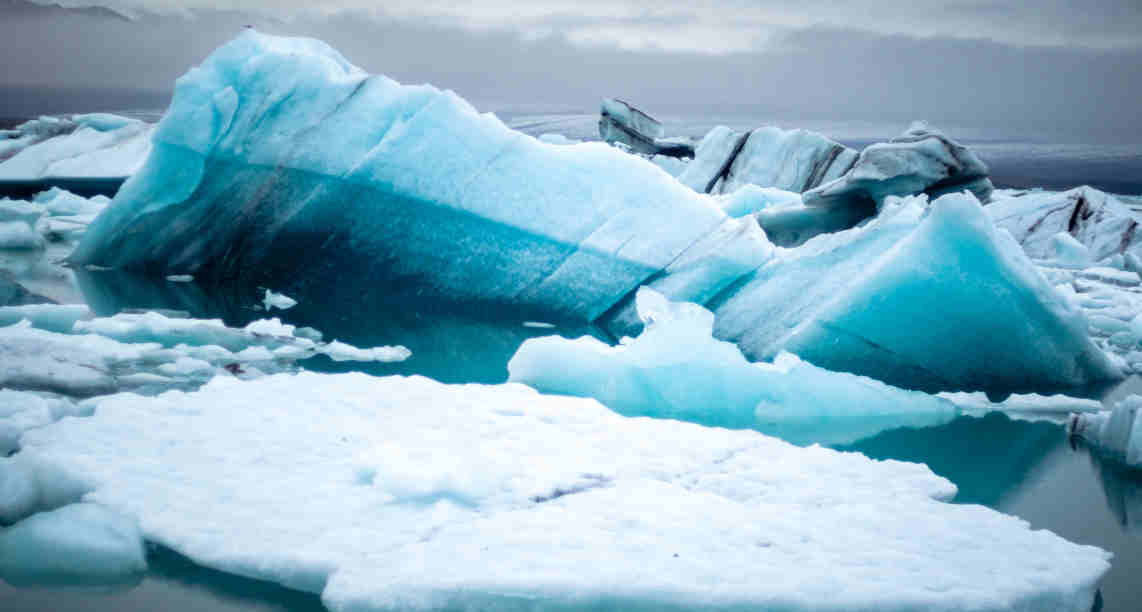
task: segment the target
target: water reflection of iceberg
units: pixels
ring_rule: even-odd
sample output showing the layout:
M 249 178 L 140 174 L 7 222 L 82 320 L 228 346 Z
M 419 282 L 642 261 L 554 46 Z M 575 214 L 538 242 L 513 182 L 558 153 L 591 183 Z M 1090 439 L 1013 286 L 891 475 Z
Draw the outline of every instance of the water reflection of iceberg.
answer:
M 521 343 L 528 338 L 558 333 L 573 336 L 590 335 L 600 337 L 604 334 L 593 326 L 580 324 L 553 329 L 525 326 L 526 313 L 500 308 L 450 303 L 401 296 L 388 296 L 342 280 L 310 283 L 304 293 L 290 293 L 300 303 L 287 311 L 273 311 L 270 315 L 259 309 L 265 292 L 261 287 L 234 284 L 213 286 L 208 291 L 196 283 L 167 282 L 163 279 L 122 272 L 76 270 L 76 278 L 88 304 L 97 315 L 107 316 L 126 310 L 138 309 L 182 311 L 195 318 L 219 318 L 232 326 L 243 326 L 254 320 L 274 315 L 293 325 L 318 328 L 329 341 L 334 339 L 358 346 L 398 344 L 409 348 L 414 355 L 404 363 L 342 364 L 322 358 L 308 361 L 306 369 L 333 372 L 355 370 L 377 375 L 424 375 L 442 382 L 498 383 L 507 380 L 507 363 Z
M 1088 454 L 1106 497 L 1107 505 L 1125 531 L 1142 535 L 1142 473 L 1092 450 Z
M 945 425 L 920 429 L 895 429 L 838 449 L 861 452 L 875 459 L 892 459 L 925 463 L 936 473 L 952 481 L 959 489 L 956 502 L 977 503 L 993 507 L 1021 490 L 1049 454 L 1066 441 L 1063 429 L 1051 423 L 1014 420 L 1002 413 L 993 412 L 981 417 L 962 416 Z

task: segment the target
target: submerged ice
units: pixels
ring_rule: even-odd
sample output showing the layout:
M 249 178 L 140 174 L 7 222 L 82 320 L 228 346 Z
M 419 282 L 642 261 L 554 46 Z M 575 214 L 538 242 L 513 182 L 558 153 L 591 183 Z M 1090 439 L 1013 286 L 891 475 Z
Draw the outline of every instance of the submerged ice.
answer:
M 153 398 L 122 394 L 99 400 L 92 417 L 63 420 L 25 435 L 24 461 L 62 467 L 92 488 L 85 498 L 135 518 L 146 537 L 209 567 L 319 593 L 332 610 L 554 608 L 574 606 L 930 610 L 1090 609 L 1097 581 L 1108 568 L 1106 552 L 1077 545 L 981 506 L 943 503 L 956 489 L 923 466 L 810 447 L 801 449 L 753 432 L 708 428 L 676 421 L 621 417 L 592 400 L 542 395 L 522 385 L 446 385 L 422 378 L 301 373 L 244 381 L 218 378 L 194 393 L 169 392 Z

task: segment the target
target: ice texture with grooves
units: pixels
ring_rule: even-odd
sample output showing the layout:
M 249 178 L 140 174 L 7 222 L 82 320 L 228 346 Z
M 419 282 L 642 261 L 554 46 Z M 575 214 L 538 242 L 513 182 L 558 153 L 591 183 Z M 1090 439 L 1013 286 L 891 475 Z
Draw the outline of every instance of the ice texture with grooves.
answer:
M 982 506 L 945 503 L 955 487 L 921 465 L 873 459 L 818 447 L 800 448 L 754 432 L 710 428 L 669 420 L 622 417 L 592 400 L 542 395 L 522 385 L 446 385 L 422 378 L 302 373 L 243 382 L 216 380 L 196 393 L 171 392 L 151 399 L 123 393 L 100 401 L 92 418 L 70 419 L 28 433 L 22 455 L 63 467 L 94 487 L 86 498 L 136 518 L 147 539 L 172 548 L 202 565 L 320 593 L 330 610 L 460 609 L 677 608 L 814 610 L 1088 610 L 1109 555 L 1098 548 L 1077 545 Z
M 1088 249 L 1091 260 L 1098 261 L 1115 255 L 1138 251 L 1138 246 L 1142 241 L 1142 231 L 1138 231 L 1142 215 L 1132 210 L 1116 197 L 1089 187 L 1081 187 L 1062 192 L 1036 191 L 1017 193 L 998 191 L 992 201 L 985 209 L 999 227 L 1006 228 L 1032 258 L 1042 260 L 1050 259 L 1056 254 L 1053 243 L 1058 233 L 1066 233 Z
M 27 180 L 56 177 L 126 177 L 137 171 L 149 154 L 154 126 L 141 121 L 103 113 L 95 113 L 67 118 L 45 117 L 17 126 L 10 138 L 0 141 L 0 180 Z
M 872 203 L 879 207 L 888 196 L 906 196 L 925 193 L 934 198 L 947 193 L 969 190 L 985 203 L 991 195 L 992 189 L 987 167 L 972 151 L 922 122 L 915 122 L 900 136 L 887 143 L 878 143 L 866 147 L 844 175 L 830 182 L 826 182 L 804 194 L 804 201 L 807 206 L 859 208 Z
M 357 276 L 363 285 L 413 287 L 422 294 L 523 305 L 590 321 L 728 219 L 712 200 L 685 188 L 654 165 L 601 143 L 553 146 L 508 128 L 493 115 L 480 114 L 455 94 L 428 86 L 403 86 L 387 77 L 367 75 L 325 44 L 310 39 L 273 37 L 250 30 L 220 48 L 177 82 L 172 105 L 154 133 L 154 150 L 141 171 L 125 184 L 109 208 L 95 221 L 71 258 L 80 263 L 194 275 L 199 281 L 239 276 L 290 292 L 272 279 L 318 277 L 332 269 Z
M 750 359 L 770 359 L 785 350 L 826 369 L 864 374 L 901 387 L 931 390 L 1031 390 L 1069 385 L 1078 386 L 1122 376 L 1092 341 L 1082 312 L 1047 282 L 1008 233 L 997 229 L 973 195 L 948 194 L 927 205 L 926 196 L 889 200 L 885 210 L 862 227 L 814 238 L 795 249 L 782 250 L 728 298 L 714 305 L 717 337 L 736 342 Z
M 857 158 L 857 152 L 816 133 L 804 130 L 784 130 L 770 125 L 744 133 L 738 133 L 724 126 L 718 126 L 710 131 L 699 144 L 695 152 L 695 157 L 679 177 L 679 181 L 702 193 L 731 193 L 748 184 L 797 192 L 802 192 L 839 177 L 851 167 Z

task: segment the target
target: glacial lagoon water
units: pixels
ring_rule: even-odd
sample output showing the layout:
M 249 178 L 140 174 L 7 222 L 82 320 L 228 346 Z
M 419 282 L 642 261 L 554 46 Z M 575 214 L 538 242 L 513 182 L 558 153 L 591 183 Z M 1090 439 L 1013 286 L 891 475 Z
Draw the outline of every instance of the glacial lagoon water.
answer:
M 985 505 L 1026 519 L 1033 527 L 1047 529 L 1076 542 L 1099 546 L 1114 553 L 1113 568 L 1102 583 L 1102 611 L 1129 612 L 1142 598 L 1142 587 L 1135 578 L 1142 572 L 1142 475 L 1105 460 L 1084 445 L 1070 441 L 1061 425 L 1049 422 L 1027 422 L 996 413 L 980 417 L 963 416 L 938 427 L 892 429 L 837 448 L 878 458 L 922 462 L 959 486 L 956 502 Z M 400 342 L 413 350 L 413 357 L 404 363 L 384 364 L 337 363 L 320 356 L 306 363 L 308 369 L 323 371 L 363 370 L 372 374 L 421 374 L 449 382 L 503 382 L 507 377 L 506 362 L 525 338 L 557 333 L 573 338 L 587 333 L 606 339 L 604 332 L 587 326 L 536 327 L 501 311 L 450 307 L 432 303 L 345 301 L 333 303 L 304 298 L 297 307 L 277 314 L 290 323 L 320 328 L 329 336 L 362 346 Z M 0 582 L 0 600 L 5 611 L 76 610 L 269 611 L 322 609 L 319 597 L 202 568 L 171 551 L 154 547 L 149 553 L 150 571 L 136 584 L 94 588 L 62 585 L 17 588 Z M 173 283 L 120 273 L 80 271 L 76 280 L 82 296 L 99 315 L 131 309 L 179 310 L 197 317 L 218 317 L 235 326 L 265 315 L 251 308 L 259 301 L 257 287 L 207 291 L 192 283 Z M 1135 378 L 1104 395 L 1108 402 L 1131 392 L 1142 392 L 1142 380 Z M 853 422 L 854 431 L 868 427 L 867 423 Z M 796 441 L 805 442 L 803 430 Z

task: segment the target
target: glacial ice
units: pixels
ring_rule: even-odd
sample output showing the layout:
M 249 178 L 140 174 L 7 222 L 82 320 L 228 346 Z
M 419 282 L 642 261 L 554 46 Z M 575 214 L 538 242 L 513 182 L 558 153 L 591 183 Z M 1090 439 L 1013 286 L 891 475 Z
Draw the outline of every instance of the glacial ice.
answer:
M 805 206 L 820 207 L 868 208 L 869 203 L 879 207 L 888 196 L 908 196 L 923 193 L 935 198 L 944 194 L 969 190 L 981 201 L 987 202 L 992 190 L 987 167 L 973 152 L 922 122 L 915 122 L 903 134 L 887 143 L 878 143 L 865 148 L 848 171 L 832 182 L 824 182 L 804 194 Z
M 1142 241 L 1142 232 L 1137 231 L 1142 217 L 1114 196 L 1089 187 L 1081 187 L 1062 192 L 1038 191 L 1023 192 L 997 191 L 993 200 L 985 209 L 998 226 L 1009 231 L 1031 258 L 1038 260 L 1058 259 L 1056 237 L 1061 233 L 1067 233 L 1088 249 L 1091 261 L 1099 261 L 1115 255 L 1138 250 L 1138 246 Z
M 35 195 L 31 200 L 13 200 L 6 198 L 0 199 L 0 249 L 43 249 L 48 242 L 73 242 L 82 236 L 93 219 L 111 201 L 103 196 L 84 198 L 58 188 L 53 188 Z
M 13 585 L 114 584 L 128 582 L 138 577 L 147 569 L 143 540 L 136 521 L 97 504 L 79 503 L 30 517 L 0 532 L 0 578 Z
M 975 198 L 967 193 L 944 195 L 927 207 L 924 195 L 905 199 L 889 198 L 884 211 L 861 227 L 814 238 L 796 249 L 782 250 L 726 299 L 713 303 L 716 336 L 737 343 L 751 360 L 770 359 L 785 350 L 826 369 L 863 374 L 901 387 L 931 390 L 1030 390 L 1053 386 L 1082 385 L 1122 376 L 1089 337 L 1082 311 L 1050 285 L 1006 232 L 998 231 Z
M 1133 467 L 1142 468 L 1142 420 L 1140 416 L 1142 405 L 1142 395 L 1132 395 L 1117 403 L 1111 411 L 1104 411 L 1094 414 L 1083 413 L 1072 415 L 1068 425 L 1071 433 L 1091 442 L 1112 457 Z
M 871 459 L 817 447 L 799 448 L 757 433 L 710 428 L 669 420 L 621 417 L 592 400 L 542 395 L 521 385 L 446 385 L 422 378 L 302 373 L 242 382 L 217 378 L 197 392 L 144 397 L 124 393 L 100 400 L 92 418 L 68 419 L 27 433 L 22 456 L 61 467 L 93 487 L 86 498 L 137 519 L 145 537 L 209 567 L 319 593 L 330 610 L 654 607 L 941 610 L 1089 609 L 1109 555 L 1097 548 L 1077 545 L 981 506 L 944 503 L 955 487 L 921 465 Z
M 1102 410 L 1102 403 L 1096 400 L 1063 395 L 1013 394 L 1001 401 L 996 402 L 989 399 L 985 393 L 979 392 L 972 393 L 964 392 L 941 392 L 938 397 L 950 401 L 965 412 L 979 414 L 998 411 L 1027 420 L 1046 420 L 1060 422 L 1072 413 L 1095 413 Z
M 19 449 L 18 440 L 24 431 L 49 424 L 67 416 L 87 415 L 89 411 L 68 398 L 6 389 L 0 389 L 0 457 L 7 456 Z
M 613 347 L 587 335 L 573 340 L 554 335 L 526 340 L 508 364 L 511 381 L 524 383 L 543 392 L 594 398 L 623 415 L 681 419 L 707 425 L 759 429 L 796 441 L 831 443 L 854 440 L 836 438 L 834 434 L 848 435 L 861 420 L 875 423 L 869 434 L 891 427 L 935 425 L 950 421 L 956 414 L 955 405 L 921 392 L 900 390 L 866 377 L 824 370 L 786 353 L 779 354 L 773 363 L 749 363 L 736 345 L 712 337 L 714 314 L 696 304 L 671 302 L 646 286 L 637 292 L 637 312 L 645 326 L 640 336 Z
M 126 177 L 136 172 L 150 152 L 150 139 L 154 126 L 141 121 L 100 113 L 60 118 L 46 117 L 17 126 L 9 140 L 0 140 L 0 180 L 27 180 L 54 177 Z
M 293 290 L 273 279 L 319 277 L 332 267 L 378 290 L 410 289 L 418 294 L 527 306 L 542 312 L 591 321 L 728 220 L 710 199 L 689 190 L 646 161 L 599 142 L 557 147 L 509 129 L 491 114 L 479 114 L 456 95 L 427 86 L 403 86 L 383 76 L 370 77 L 323 43 L 305 39 L 278 38 L 247 30 L 178 81 L 172 105 L 153 136 L 154 148 L 144 167 L 123 186 L 112 205 L 92 225 L 71 258 L 77 263 L 194 275 L 201 280 L 236 277 L 281 290 Z
M 771 187 L 800 193 L 839 177 L 852 167 L 857 158 L 856 152 L 814 132 L 803 130 L 783 130 L 772 125 L 740 134 L 725 126 L 719 126 L 710 131 L 698 145 L 693 160 L 678 178 L 684 184 L 701 193 L 731 193 L 748 184 L 764 187 Z
M 608 143 L 618 143 L 635 153 L 653 156 L 662 156 L 674 158 L 694 158 L 694 145 L 686 139 L 664 138 L 664 128 L 660 122 L 624 101 L 605 97 L 601 104 L 599 124 L 599 133 L 602 140 Z

